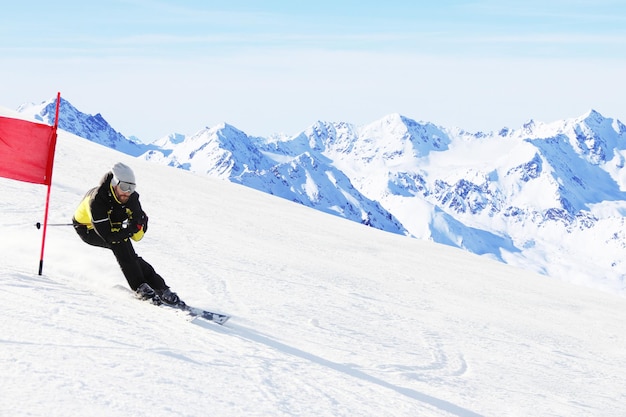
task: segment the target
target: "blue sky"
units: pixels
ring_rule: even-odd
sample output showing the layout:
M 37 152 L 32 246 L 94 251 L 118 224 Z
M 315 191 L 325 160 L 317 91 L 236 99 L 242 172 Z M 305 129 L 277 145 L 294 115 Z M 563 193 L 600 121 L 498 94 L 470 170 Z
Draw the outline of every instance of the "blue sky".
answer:
M 592 108 L 607 116 L 626 121 L 626 7 L 622 1 L 486 1 L 313 1 L 190 1 L 112 0 L 105 2 L 64 1 L 58 2 L 29 1 L 6 4 L 0 17 L 0 106 L 14 108 L 25 102 L 42 102 L 59 92 L 85 113 L 101 113 L 117 130 L 149 142 L 172 132 L 191 134 L 204 127 L 225 121 L 256 137 L 279 133 L 296 134 L 318 120 L 366 124 L 393 112 L 415 119 L 472 131 L 519 127 L 528 120 L 550 121 L 579 116 Z

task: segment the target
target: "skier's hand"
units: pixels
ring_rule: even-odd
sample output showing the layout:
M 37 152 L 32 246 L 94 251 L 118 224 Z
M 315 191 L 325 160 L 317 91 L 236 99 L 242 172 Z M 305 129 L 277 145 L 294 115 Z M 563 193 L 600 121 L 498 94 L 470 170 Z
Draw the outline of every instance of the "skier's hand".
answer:
M 137 220 L 137 225 L 139 230 L 143 229 L 144 233 L 147 232 L 148 222 L 148 216 L 144 213 L 142 213 L 140 217 Z

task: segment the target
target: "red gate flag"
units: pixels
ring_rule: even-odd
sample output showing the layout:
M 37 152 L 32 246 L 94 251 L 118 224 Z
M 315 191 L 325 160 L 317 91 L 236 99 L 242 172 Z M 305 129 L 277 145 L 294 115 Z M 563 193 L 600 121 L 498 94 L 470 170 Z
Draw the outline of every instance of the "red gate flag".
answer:
M 24 120 L 4 117 L 0 117 L 0 176 L 26 182 L 49 185 L 51 184 L 52 166 L 56 141 L 56 127 Z
M 60 102 L 60 92 L 58 92 L 56 102 L 55 121 L 53 126 L 17 119 L 0 116 L 0 176 L 21 181 L 47 185 L 47 191 L 39 269 L 39 275 L 42 275 L 44 254 L 52 179 L 52 174 L 56 144 Z

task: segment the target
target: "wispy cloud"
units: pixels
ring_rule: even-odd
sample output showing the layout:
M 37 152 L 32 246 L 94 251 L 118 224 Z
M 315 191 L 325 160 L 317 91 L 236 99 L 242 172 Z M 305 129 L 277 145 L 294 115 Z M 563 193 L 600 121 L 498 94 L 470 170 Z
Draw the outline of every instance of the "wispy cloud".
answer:
M 480 0 L 469 2 L 448 0 L 426 5 L 396 2 L 332 2 L 323 0 L 313 6 L 265 2 L 261 5 L 253 1 L 221 4 L 198 2 L 194 4 L 156 0 L 118 0 L 96 5 L 94 10 L 79 6 L 59 12 L 50 18 L 40 12 L 30 15 L 14 6 L 4 13 L 0 44 L 0 53 L 24 55 L 33 51 L 91 55 L 116 53 L 121 54 L 170 57 L 199 54 L 235 53 L 252 48 L 277 48 L 345 50 L 402 51 L 409 54 L 422 53 L 445 55 L 476 53 L 484 55 L 519 53 L 533 55 L 535 47 L 542 51 L 551 46 L 569 48 L 556 52 L 581 56 L 587 53 L 594 56 L 626 43 L 626 12 L 618 1 L 510 1 Z

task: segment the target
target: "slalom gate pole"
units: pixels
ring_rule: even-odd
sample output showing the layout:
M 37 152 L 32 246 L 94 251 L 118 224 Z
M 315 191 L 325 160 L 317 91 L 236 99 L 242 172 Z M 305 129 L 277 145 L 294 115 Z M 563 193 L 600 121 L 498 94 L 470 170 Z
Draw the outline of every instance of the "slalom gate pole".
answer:
M 44 252 L 46 235 L 47 227 L 47 223 L 49 208 L 49 201 L 51 189 L 51 184 L 48 185 L 47 193 L 44 218 L 43 231 L 42 242 L 40 256 L 39 268 L 38 275 L 42 275 L 43 266 Z
M 60 104 L 60 92 L 58 92 L 56 102 L 55 120 L 51 135 L 50 143 L 48 153 L 47 173 L 46 178 L 48 188 L 47 192 L 44 219 L 42 240 L 38 275 L 42 275 L 44 255 L 49 208 L 49 204 L 52 182 L 52 176 L 55 150 L 56 146 Z

